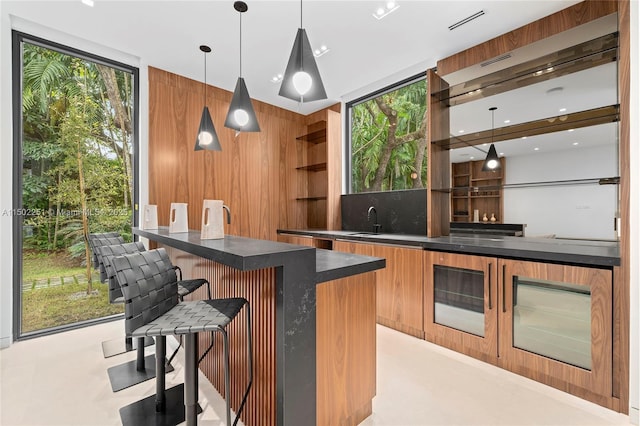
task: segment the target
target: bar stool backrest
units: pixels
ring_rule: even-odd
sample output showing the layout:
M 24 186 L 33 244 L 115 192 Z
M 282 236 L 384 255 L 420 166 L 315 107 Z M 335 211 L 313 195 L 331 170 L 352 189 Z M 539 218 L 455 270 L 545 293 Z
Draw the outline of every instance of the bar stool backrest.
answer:
M 100 282 L 105 283 L 107 278 L 105 269 L 102 263 L 102 257 L 97 255 L 97 247 L 126 243 L 122 237 L 118 236 L 119 237 L 101 237 L 94 239 L 93 243 L 95 248 L 96 258 L 98 262 L 98 267 L 95 269 L 98 269 L 100 274 Z
M 99 268 L 99 264 L 95 247 L 94 241 L 105 238 L 122 238 L 118 232 L 108 232 L 106 233 L 92 233 L 88 235 L 88 243 L 93 255 L 92 258 L 94 270 Z M 124 243 L 124 239 L 120 242 Z M 99 245 L 104 245 L 103 243 Z
M 109 295 L 109 302 L 113 303 L 124 302 L 122 291 L 116 277 L 116 273 L 112 261 L 115 256 L 120 256 L 145 251 L 144 243 L 140 242 L 134 242 L 130 243 L 126 243 L 113 245 L 100 246 L 96 248 L 98 256 L 104 268 L 108 283 Z
M 115 269 L 117 279 L 121 287 L 125 301 L 125 331 L 128 336 L 138 328 L 149 323 L 170 310 L 178 304 L 178 295 L 177 278 L 168 256 L 164 248 L 114 257 L 112 263 Z

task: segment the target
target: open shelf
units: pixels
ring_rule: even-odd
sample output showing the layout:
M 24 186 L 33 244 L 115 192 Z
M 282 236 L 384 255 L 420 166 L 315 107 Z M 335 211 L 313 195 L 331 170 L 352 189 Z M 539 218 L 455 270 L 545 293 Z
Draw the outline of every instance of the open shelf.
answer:
M 472 222 L 476 209 L 481 218 L 485 213 L 489 218 L 492 213 L 495 214 L 498 222 L 502 219 L 503 211 L 503 196 L 504 174 L 507 161 L 501 157 L 501 167 L 498 171 L 482 172 L 483 160 L 453 163 L 451 170 L 453 187 L 442 191 L 450 193 L 451 210 L 451 219 L 455 222 Z
M 317 125 L 323 127 L 319 129 L 297 137 L 296 140 L 304 141 L 316 144 L 326 142 L 327 131 L 326 126 L 326 122 L 323 121 L 316 123 Z M 319 123 L 324 123 L 324 125 L 318 124 Z
M 324 171 L 328 168 L 326 163 L 316 163 L 318 164 L 313 164 L 302 166 L 297 167 L 296 169 L 298 170 L 314 172 Z
M 320 196 L 316 197 L 299 197 L 295 199 L 298 201 L 318 201 L 325 200 L 328 198 L 325 196 Z

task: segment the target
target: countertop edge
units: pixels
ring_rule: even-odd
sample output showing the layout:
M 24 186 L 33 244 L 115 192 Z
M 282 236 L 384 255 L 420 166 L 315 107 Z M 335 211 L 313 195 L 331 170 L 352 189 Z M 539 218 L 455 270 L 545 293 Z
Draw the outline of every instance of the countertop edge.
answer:
M 608 268 L 620 265 L 620 256 L 613 256 L 604 254 L 581 253 L 578 248 L 574 253 L 557 250 L 557 240 L 552 240 L 548 244 L 542 239 L 517 241 L 520 237 L 510 237 L 509 243 L 510 247 L 498 247 L 494 245 L 484 245 L 467 241 L 463 243 L 442 240 L 450 237 L 430 238 L 426 236 L 408 236 L 400 234 L 364 234 L 357 235 L 357 231 L 346 231 L 303 229 L 278 229 L 277 234 L 285 234 L 335 240 L 346 240 L 365 243 L 412 246 L 426 250 L 499 257 L 504 258 L 557 263 Z M 545 248 L 536 250 L 526 246 L 527 244 L 534 245 L 539 248 Z M 523 247 L 512 247 L 520 243 Z M 565 247 L 572 246 L 568 242 Z M 606 251 L 605 246 L 601 250 Z M 591 252 L 595 249 L 590 247 Z M 576 247 L 580 246 L 576 243 Z

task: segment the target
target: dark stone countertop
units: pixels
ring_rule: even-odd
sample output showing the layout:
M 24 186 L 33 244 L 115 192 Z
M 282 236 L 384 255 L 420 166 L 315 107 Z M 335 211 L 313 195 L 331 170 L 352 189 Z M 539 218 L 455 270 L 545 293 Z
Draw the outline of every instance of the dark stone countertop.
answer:
M 325 239 L 338 239 L 369 243 L 403 245 L 427 250 L 500 257 L 505 258 L 601 267 L 620 266 L 620 249 L 618 242 L 539 238 L 477 235 L 460 235 L 430 238 L 425 236 L 414 235 L 362 233 L 354 231 L 334 231 L 310 229 L 286 230 L 280 229 L 277 233 L 284 234 L 307 236 Z
M 184 233 L 169 233 L 167 226 L 155 230 L 144 230 L 137 228 L 132 228 L 135 234 L 201 257 L 245 271 L 281 266 L 284 262 L 284 258 L 299 253 L 316 250 L 316 279 L 317 283 L 341 278 L 378 269 L 385 268 L 385 259 L 317 249 L 305 246 L 227 235 L 222 239 L 201 240 L 199 231 L 191 231 Z

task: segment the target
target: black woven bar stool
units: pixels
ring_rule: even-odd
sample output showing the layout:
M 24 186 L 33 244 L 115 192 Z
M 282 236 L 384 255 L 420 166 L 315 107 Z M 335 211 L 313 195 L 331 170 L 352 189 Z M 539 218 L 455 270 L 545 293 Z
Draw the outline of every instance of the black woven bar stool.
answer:
M 137 349 L 137 360 L 115 366 L 108 369 L 108 373 L 113 392 L 115 392 L 156 377 L 156 361 L 154 355 L 144 356 L 144 347 L 154 343 L 153 337 L 136 338 L 134 342 L 128 333 L 125 340 L 126 350 Z M 111 303 L 124 303 L 121 289 L 116 278 L 116 273 L 112 263 L 113 257 L 126 254 L 130 254 L 145 251 L 144 245 L 140 242 L 109 245 L 99 245 L 104 242 L 109 242 L 112 238 L 94 239 L 95 248 L 101 271 L 101 278 L 109 282 L 109 299 Z M 185 297 L 204 285 L 207 285 L 207 294 L 210 299 L 211 293 L 209 282 L 203 279 L 182 280 L 181 269 L 170 264 L 167 265 L 180 273 L 180 279 L 178 283 L 178 295 L 180 302 Z M 179 349 L 179 345 L 166 363 L 165 372 L 173 371 L 173 367 L 169 364 Z M 213 345 L 213 338 L 212 342 L 207 351 L 208 352 Z
M 156 360 L 164 358 L 166 335 L 185 335 L 185 375 L 184 398 L 186 425 L 197 425 L 198 363 L 198 332 L 220 332 L 223 338 L 226 411 L 227 426 L 231 424 L 229 354 L 229 345 L 226 327 L 244 307 L 246 315 L 248 382 L 233 425 L 236 424 L 243 409 L 253 381 L 253 365 L 250 310 L 248 302 L 243 298 L 231 298 L 178 302 L 178 290 L 175 274 L 164 248 L 112 258 L 113 263 L 125 300 L 125 331 L 135 337 L 156 336 Z M 165 390 L 164 375 L 158 375 L 156 382 L 155 409 L 157 422 L 158 413 L 169 414 Z M 147 422 L 143 417 L 133 419 L 127 418 L 127 424 L 157 424 Z M 123 414 L 130 407 L 124 407 L 121 411 L 121 419 L 125 422 Z M 152 416 L 146 413 L 147 420 Z M 162 366 L 157 365 L 158 372 Z
M 100 271 L 100 281 L 104 283 L 108 279 L 104 265 L 100 254 L 99 247 L 124 244 L 124 239 L 116 232 L 109 232 L 107 233 L 95 233 L 89 234 L 88 239 L 89 246 L 92 252 L 93 258 L 93 268 Z M 122 339 L 118 339 L 102 342 L 103 356 L 107 358 L 135 350 L 136 350 L 137 341 L 133 341 L 129 335 Z M 112 297 L 112 290 L 110 286 L 109 291 L 109 303 L 123 303 L 122 300 L 116 301 Z M 148 338 L 144 340 L 144 346 L 150 346 L 154 344 L 153 339 Z M 117 289 L 117 293 L 121 296 L 121 292 L 114 276 L 113 280 Z M 144 245 L 140 246 L 144 251 Z
M 135 360 L 111 367 L 107 371 L 113 391 L 116 392 L 134 385 L 156 377 L 156 364 L 155 355 L 145 356 L 144 347 L 149 345 L 140 338 L 133 340 L 130 335 L 126 334 L 125 341 L 126 349 L 130 350 L 134 349 L 138 352 Z M 100 266 L 104 271 L 104 276 L 109 285 L 109 302 L 114 303 L 124 303 L 124 298 L 116 277 L 116 273 L 112 263 L 113 257 L 145 251 L 144 245 L 140 242 L 127 243 L 110 245 L 95 246 Z M 168 364 L 164 373 L 173 371 L 173 367 Z M 154 344 L 153 338 L 147 336 L 146 340 L 150 340 Z M 110 342 L 103 342 L 103 351 L 105 344 Z

